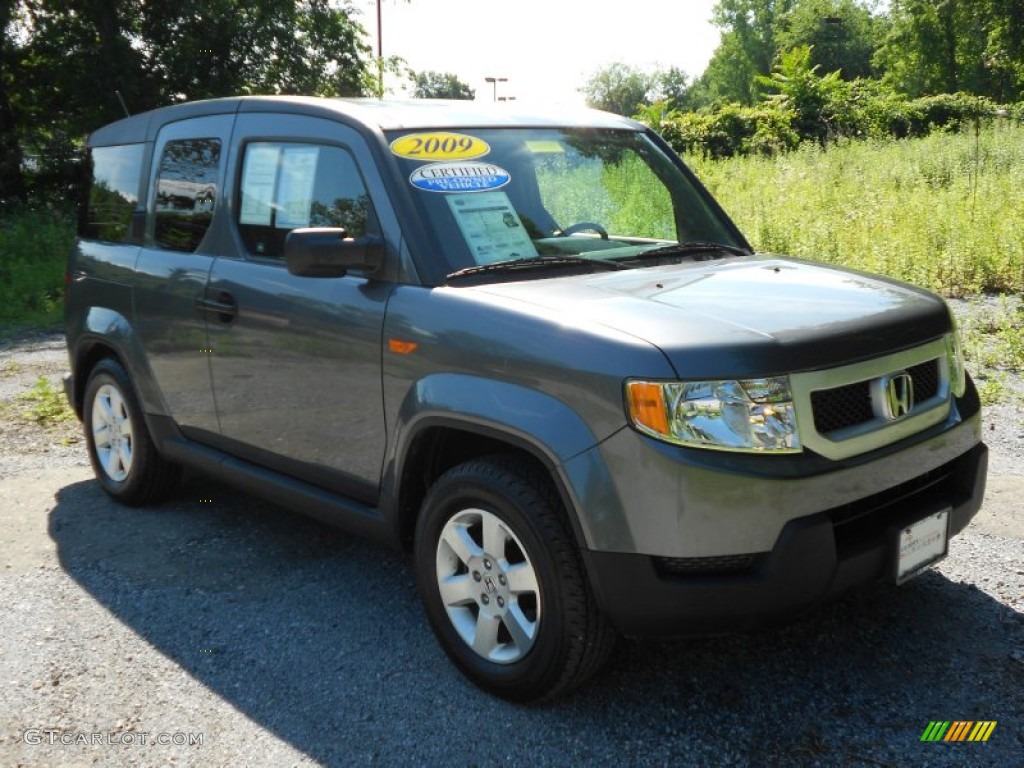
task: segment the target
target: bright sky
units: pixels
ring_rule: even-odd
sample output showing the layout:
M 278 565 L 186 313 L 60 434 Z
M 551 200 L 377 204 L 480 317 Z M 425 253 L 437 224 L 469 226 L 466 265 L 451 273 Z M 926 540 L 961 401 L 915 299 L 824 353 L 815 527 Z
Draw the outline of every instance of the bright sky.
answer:
M 498 97 L 583 104 L 578 90 L 595 71 L 617 61 L 648 71 L 676 65 L 693 77 L 702 73 L 719 40 L 719 31 L 710 24 L 711 10 L 716 0 L 634 0 L 614 3 L 605 0 L 382 0 L 383 56 L 401 56 L 414 71 L 452 72 L 476 91 L 477 99 L 491 100 L 494 87 L 483 79 L 488 76 L 509 78 L 496 86 Z M 376 55 L 376 0 L 358 0 L 363 22 Z

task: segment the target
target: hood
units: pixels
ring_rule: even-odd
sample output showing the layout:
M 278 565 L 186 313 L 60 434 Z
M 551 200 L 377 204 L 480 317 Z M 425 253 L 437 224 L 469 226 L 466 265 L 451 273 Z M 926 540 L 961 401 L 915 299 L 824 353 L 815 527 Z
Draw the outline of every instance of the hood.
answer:
M 574 322 L 589 321 L 641 338 L 662 349 L 681 377 L 707 377 L 778 374 L 831 367 L 909 348 L 939 337 L 951 328 L 945 301 L 929 292 L 889 279 L 793 259 L 755 256 L 717 261 L 684 263 L 586 275 L 483 285 L 468 289 L 562 312 Z

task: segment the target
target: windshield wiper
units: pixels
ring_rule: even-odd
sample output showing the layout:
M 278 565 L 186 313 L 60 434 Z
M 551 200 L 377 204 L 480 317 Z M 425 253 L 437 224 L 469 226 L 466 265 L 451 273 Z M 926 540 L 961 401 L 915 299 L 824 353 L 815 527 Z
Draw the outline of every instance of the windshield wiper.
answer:
M 752 255 L 753 252 L 733 245 L 707 241 L 690 241 L 679 243 L 673 243 L 655 247 L 632 256 L 621 259 L 618 261 L 636 261 L 652 257 L 686 255 L 705 253 L 716 251 L 724 251 L 733 255 L 746 256 Z
M 584 265 L 609 270 L 618 270 L 630 268 L 620 262 L 601 259 L 592 259 L 580 256 L 564 255 L 542 255 L 525 259 L 510 260 L 468 267 L 452 272 L 446 276 L 446 281 L 471 276 L 497 272 L 503 272 L 526 271 L 551 267 Z

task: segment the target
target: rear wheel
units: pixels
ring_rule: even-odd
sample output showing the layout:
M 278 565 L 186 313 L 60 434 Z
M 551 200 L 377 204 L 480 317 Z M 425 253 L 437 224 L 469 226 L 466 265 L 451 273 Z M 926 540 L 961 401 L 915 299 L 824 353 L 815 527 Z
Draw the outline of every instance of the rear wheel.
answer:
M 583 573 L 583 567 L 559 500 L 544 474 L 512 457 L 489 457 L 459 465 L 441 476 L 427 494 L 418 522 L 415 548 L 417 579 L 429 620 L 446 653 L 469 679 L 487 691 L 511 700 L 525 701 L 551 697 L 579 685 L 597 670 L 610 652 L 615 636 L 598 609 Z
M 169 493 L 180 478 L 180 467 L 169 462 L 159 455 L 149 435 L 129 376 L 117 361 L 109 358 L 100 361 L 91 372 L 86 386 L 83 411 L 84 426 L 90 459 L 98 480 L 106 492 L 120 502 L 130 505 L 140 505 L 157 501 Z

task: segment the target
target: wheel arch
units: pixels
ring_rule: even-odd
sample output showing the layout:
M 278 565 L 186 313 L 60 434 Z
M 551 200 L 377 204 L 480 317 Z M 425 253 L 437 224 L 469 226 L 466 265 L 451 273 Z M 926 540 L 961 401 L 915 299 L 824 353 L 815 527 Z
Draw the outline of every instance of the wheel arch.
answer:
M 73 379 L 73 407 L 81 419 L 84 395 L 90 372 L 101 359 L 110 358 L 116 359 L 128 373 L 145 415 L 166 413 L 164 402 L 150 372 L 142 345 L 130 322 L 123 314 L 107 308 L 92 307 L 83 320 L 82 327 L 75 331 L 75 340 L 70 350 Z
M 83 416 L 84 396 L 90 373 L 101 360 L 109 358 L 117 360 L 123 367 L 124 363 L 114 347 L 105 341 L 93 339 L 86 343 L 81 343 L 75 353 L 73 365 L 74 376 L 73 403 L 74 409 L 80 420 Z
M 488 454 L 510 453 L 532 463 L 549 479 L 559 496 L 575 540 L 580 549 L 589 547 L 596 532 L 585 511 L 591 502 L 602 505 L 599 528 L 621 518 L 620 506 L 609 472 L 594 447 L 610 435 L 595 433 L 586 419 L 569 404 L 551 394 L 522 384 L 469 374 L 448 372 L 424 376 L 407 389 L 398 407 L 397 422 L 382 476 L 382 507 L 389 509 L 395 538 L 406 547 L 415 528 L 419 507 L 431 483 L 452 465 Z M 611 434 L 624 427 L 612 427 Z
M 396 535 L 403 548 L 410 549 L 422 501 L 433 484 L 444 472 L 464 462 L 490 455 L 505 455 L 514 457 L 533 467 L 550 482 L 558 495 L 577 544 L 582 547 L 586 545 L 586 538 L 579 519 L 577 498 L 559 469 L 560 463 L 547 446 L 499 426 L 444 416 L 431 416 L 419 420 L 405 442 L 405 449 L 395 467 L 395 474 L 397 495 L 394 501 Z

